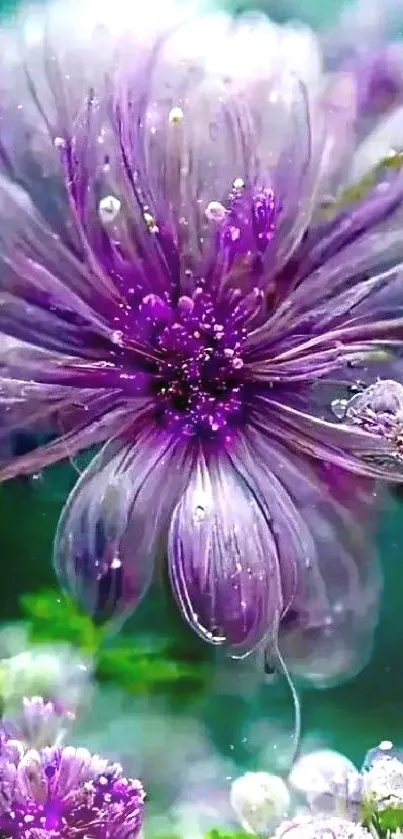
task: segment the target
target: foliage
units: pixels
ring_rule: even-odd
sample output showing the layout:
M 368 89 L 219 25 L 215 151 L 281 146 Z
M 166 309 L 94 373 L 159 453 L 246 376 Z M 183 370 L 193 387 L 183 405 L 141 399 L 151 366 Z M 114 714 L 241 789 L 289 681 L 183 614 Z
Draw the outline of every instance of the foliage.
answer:
M 179 636 L 138 633 L 134 636 L 120 635 L 112 645 L 103 629 L 95 626 L 89 617 L 78 612 L 74 604 L 58 591 L 46 589 L 34 594 L 26 594 L 21 599 L 21 606 L 28 619 L 32 643 L 67 642 L 83 652 L 95 657 L 97 678 L 101 681 L 115 682 L 130 694 L 172 693 L 173 697 L 180 693 L 181 699 L 203 689 L 210 671 L 206 659 L 192 648 L 191 653 Z
M 336 214 L 365 199 L 372 190 L 376 187 L 380 180 L 386 176 L 389 171 L 400 171 L 403 167 L 403 153 L 393 151 L 389 155 L 384 158 L 356 183 L 346 188 L 336 200 L 327 206 L 322 208 L 322 216 L 323 220 L 331 220 Z
M 390 836 L 403 830 L 403 810 L 400 806 L 395 808 L 391 807 L 373 813 L 371 821 L 366 825 L 370 828 L 372 835 L 378 839 L 389 839 Z

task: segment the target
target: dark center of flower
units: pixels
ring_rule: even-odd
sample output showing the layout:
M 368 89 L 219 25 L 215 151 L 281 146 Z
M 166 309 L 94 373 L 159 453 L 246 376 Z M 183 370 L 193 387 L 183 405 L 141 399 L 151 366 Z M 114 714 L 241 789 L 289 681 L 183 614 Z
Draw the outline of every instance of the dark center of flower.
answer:
M 143 299 L 143 313 L 153 322 L 154 328 L 152 343 L 157 353 L 153 383 L 158 421 L 172 430 L 177 429 L 185 434 L 206 437 L 229 433 L 230 426 L 237 422 L 242 412 L 243 370 L 242 347 L 244 332 L 240 324 L 238 306 L 218 305 L 213 301 L 210 293 L 198 287 L 192 297 L 182 296 L 175 308 L 152 294 Z
M 153 216 L 148 205 L 144 207 L 144 219 L 148 236 L 155 238 L 160 252 L 164 253 L 164 271 L 168 270 L 169 286 L 159 294 L 149 293 L 144 296 L 142 283 L 129 289 L 129 302 L 114 320 L 117 327 L 115 345 L 121 346 L 122 337 L 126 335 L 126 346 L 123 353 L 129 367 L 122 376 L 130 385 L 132 378 L 130 368 L 130 341 L 135 351 L 141 345 L 148 385 L 151 377 L 151 394 L 155 401 L 156 420 L 163 426 L 186 435 L 207 438 L 230 435 L 233 427 L 244 419 L 244 394 L 247 377 L 245 371 L 245 338 L 258 325 L 267 301 L 267 282 L 261 281 L 269 263 L 280 207 L 270 186 L 248 187 L 241 178 L 235 178 L 225 204 L 211 200 L 204 209 L 204 221 L 200 218 L 203 246 L 199 265 L 187 267 L 186 247 L 173 240 L 170 229 Z M 120 202 L 110 196 L 102 204 L 102 219 L 111 202 L 111 216 L 120 211 Z M 178 286 L 183 292 L 178 300 Z

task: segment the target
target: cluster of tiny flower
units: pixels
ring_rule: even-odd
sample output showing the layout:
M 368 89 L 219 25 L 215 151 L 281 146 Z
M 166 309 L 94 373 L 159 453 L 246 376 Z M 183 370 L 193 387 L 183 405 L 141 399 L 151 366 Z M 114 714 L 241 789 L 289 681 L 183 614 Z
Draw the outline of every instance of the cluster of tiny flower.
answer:
M 87 749 L 53 744 L 59 739 L 58 733 L 65 720 L 65 714 L 54 705 L 37 696 L 24 701 L 19 719 L 3 723 L 0 735 L 0 834 L 3 839 L 136 839 L 142 827 L 144 808 L 144 791 L 140 781 L 124 778 L 121 766 L 91 753 Z
M 232 784 L 230 800 L 238 821 L 247 832 L 265 836 L 274 835 L 275 839 L 369 839 L 370 835 L 383 839 L 398 838 L 403 828 L 403 816 L 399 825 L 398 813 L 403 811 L 403 753 L 394 747 L 390 741 L 383 741 L 378 747 L 368 752 L 362 770 L 358 771 L 347 758 L 336 752 L 321 750 L 304 755 L 297 760 L 286 782 L 280 778 L 264 772 L 248 773 L 236 779 Z

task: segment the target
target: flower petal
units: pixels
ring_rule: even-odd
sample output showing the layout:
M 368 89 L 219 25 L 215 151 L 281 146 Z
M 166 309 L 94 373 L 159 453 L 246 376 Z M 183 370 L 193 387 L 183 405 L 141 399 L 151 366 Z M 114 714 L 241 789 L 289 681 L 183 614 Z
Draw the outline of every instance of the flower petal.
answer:
M 176 449 L 172 440 L 153 431 L 138 431 L 132 430 L 130 443 L 109 442 L 85 471 L 68 499 L 59 523 L 54 546 L 54 564 L 61 584 L 80 606 L 98 621 L 123 620 L 135 609 L 151 583 L 156 556 L 161 538 L 168 525 L 169 515 L 188 476 L 188 466 L 184 451 Z
M 69 251 L 49 227 L 43 221 L 26 193 L 6 179 L 0 177 L 0 209 L 2 222 L 0 229 L 2 281 L 1 286 L 0 328 L 6 333 L 26 342 L 73 354 L 99 357 L 108 346 L 113 347 L 114 330 L 112 316 L 117 310 L 119 300 L 110 281 L 106 279 L 103 287 L 101 279 L 91 274 L 73 252 Z
M 287 622 L 287 610 L 294 611 L 299 592 L 304 591 L 306 610 L 320 621 L 329 613 L 329 592 L 326 587 L 326 567 L 330 569 L 331 576 L 330 585 L 334 585 L 334 593 L 339 585 L 343 593 L 348 588 L 352 600 L 360 595 L 356 562 L 356 553 L 362 551 L 368 556 L 368 549 L 363 544 L 363 533 L 359 523 L 364 521 L 368 531 L 369 520 L 373 513 L 373 495 L 362 486 L 355 487 L 350 475 L 350 487 L 346 480 L 343 484 L 359 496 L 350 503 L 353 512 L 349 513 L 337 497 L 341 478 L 314 469 L 314 462 L 297 455 L 265 434 L 250 427 L 231 449 L 230 456 L 237 469 L 248 481 L 266 514 L 276 541 L 283 592 L 285 620 Z M 324 566 L 330 553 L 334 554 L 334 562 Z M 350 531 L 353 526 L 353 515 L 355 527 L 351 536 Z
M 381 589 L 381 573 L 379 564 L 374 557 L 349 554 L 350 567 L 348 577 L 345 557 L 344 567 L 340 564 L 339 545 L 326 538 L 320 551 L 322 582 L 328 596 L 328 607 L 319 618 L 311 591 L 301 590 L 297 595 L 289 613 L 279 631 L 279 648 L 291 674 L 307 684 L 317 688 L 327 688 L 341 684 L 357 675 L 366 666 L 372 654 L 375 632 L 379 621 Z
M 73 126 L 90 92 L 103 87 L 105 76 L 113 72 L 117 53 L 130 33 L 136 44 L 136 59 L 140 50 L 149 50 L 151 40 L 160 30 L 176 21 L 179 11 L 174 2 L 156 0 L 145 16 L 139 16 L 129 0 L 117 0 L 114 6 L 104 0 L 89 0 L 84 4 L 78 0 L 71 0 L 68 8 L 61 2 L 50 3 L 46 8 L 34 6 L 26 8 L 0 29 L 1 63 L 0 86 L 0 117 L 7 129 L 0 132 L 0 170 L 26 190 L 45 219 L 66 244 L 80 248 L 83 244 L 71 215 L 60 162 L 59 150 L 62 141 L 71 138 Z
M 242 476 L 235 471 L 228 460 L 212 458 L 207 461 L 200 452 L 188 484 L 173 513 L 169 536 L 169 564 L 172 586 L 184 617 L 202 638 L 214 644 L 227 646 L 235 658 L 244 656 L 269 637 L 277 634 L 278 621 L 283 607 L 277 550 L 269 520 L 253 490 Z
M 313 340 L 316 352 L 325 347 L 336 347 L 336 341 L 345 344 L 361 341 L 376 347 L 381 339 L 392 344 L 395 339 L 402 340 L 400 281 L 403 259 L 403 252 L 399 218 L 396 210 L 400 207 L 403 194 L 403 174 L 382 185 L 350 211 L 341 213 L 330 223 L 314 230 L 301 247 L 294 264 L 290 264 L 278 280 L 279 295 L 275 309 L 261 326 L 248 336 L 247 346 L 252 358 L 273 358 L 295 348 L 301 357 Z M 372 328 L 365 331 L 367 324 Z
M 181 283 L 186 288 L 192 280 L 185 272 L 194 269 L 198 257 L 213 253 L 217 221 L 212 208 L 221 207 L 225 214 L 234 181 L 260 193 L 267 188 L 273 188 L 281 208 L 277 237 L 278 259 L 283 259 L 299 239 L 309 216 L 313 182 L 319 163 L 311 158 L 311 137 L 308 114 L 309 104 L 304 82 L 316 88 L 320 65 L 316 42 L 306 30 L 282 30 L 261 17 L 235 21 L 222 13 L 197 17 L 168 35 L 149 57 L 148 64 L 133 75 L 132 51 L 121 74 L 121 84 L 116 88 L 115 117 L 127 172 L 132 181 L 135 201 L 142 190 L 153 223 L 154 239 L 158 242 L 165 226 L 171 246 L 171 258 L 176 248 L 180 262 Z M 239 50 L 247 55 L 247 62 L 239 62 Z M 292 156 L 292 172 L 288 165 Z
M 29 426 L 30 429 L 44 431 L 55 438 L 25 454 L 7 459 L 0 460 L 0 480 L 3 481 L 24 475 L 32 475 L 50 465 L 66 459 L 73 459 L 79 452 L 119 435 L 132 424 L 134 411 L 138 411 L 142 403 L 133 402 L 129 407 L 120 405 L 115 393 L 101 391 L 96 394 L 79 391 L 75 399 L 73 390 L 67 389 L 69 394 L 55 402 L 56 394 L 60 389 L 45 388 L 41 392 L 42 402 L 29 402 L 31 410 L 35 407 L 38 412 L 37 416 L 30 413 L 26 416 L 25 398 L 20 406 L 20 414 L 19 427 Z M 43 407 L 48 409 L 47 415 Z
M 375 127 L 371 132 L 358 147 L 354 155 L 348 175 L 348 183 L 353 184 L 359 181 L 378 164 L 390 154 L 391 149 L 401 148 L 401 129 L 403 117 L 403 107 L 398 107 L 386 115 L 382 121 L 376 123 Z
M 401 280 L 403 257 L 403 246 L 399 227 L 387 231 L 365 234 L 331 258 L 299 283 L 286 302 L 279 306 L 271 321 L 273 336 L 285 348 L 295 335 L 306 335 L 306 340 L 322 335 L 322 346 L 334 336 L 327 336 L 334 329 L 345 329 L 354 324 L 375 323 L 380 320 L 385 321 L 385 338 L 387 338 L 387 320 L 392 330 L 395 321 L 402 316 L 402 302 L 398 290 Z M 301 339 L 299 352 L 303 351 L 304 343 Z
M 376 184 L 364 198 L 355 202 L 350 208 L 341 210 L 329 221 L 321 224 L 314 228 L 301 247 L 295 279 L 308 278 L 312 271 L 322 266 L 325 262 L 361 237 L 386 226 L 390 227 L 394 220 L 398 227 L 399 221 L 397 213 L 401 205 L 403 193 L 403 175 L 399 168 L 385 167 L 380 173 Z
M 0 349 L 0 381 L 8 382 L 6 386 L 11 386 L 13 380 L 22 387 L 26 382 L 28 395 L 31 386 L 52 385 L 65 389 L 66 394 L 69 388 L 79 391 L 106 390 L 131 399 L 150 391 L 150 376 L 137 370 L 132 364 L 125 364 L 122 358 L 111 356 L 110 360 L 81 359 L 45 350 L 39 350 L 35 347 L 17 342 L 13 347 Z
M 3 448 L 0 463 L 0 480 L 35 472 L 54 462 L 75 456 L 82 449 L 102 442 L 108 437 L 120 433 L 147 406 L 146 389 L 146 377 L 136 375 L 134 371 L 126 374 L 112 363 L 81 360 L 37 349 L 28 345 L 3 339 L 0 351 L 0 442 Z M 31 446 L 32 451 L 9 460 L 8 444 L 14 432 L 27 432 L 31 435 L 52 439 L 47 445 Z
M 345 167 L 350 157 L 355 137 L 355 124 L 357 113 L 357 82 L 352 72 L 341 71 L 330 76 L 330 79 L 325 88 L 321 103 L 324 114 L 325 124 L 325 140 L 322 154 L 321 191 L 317 197 L 318 203 L 321 197 L 325 200 L 339 192 L 341 182 L 344 178 Z
M 168 3 L 154 6 L 140 23 L 125 0 L 118 1 L 122 13 L 112 16 L 107 3 L 94 3 L 90 1 L 84 6 L 74 2 L 75 11 L 67 15 L 59 2 L 44 11 L 36 9 L 17 20 L 16 32 L 11 25 L 0 32 L 2 50 L 0 87 L 1 97 L 0 118 L 4 125 L 0 140 L 0 173 L 13 185 L 19 185 L 32 202 L 33 210 L 40 218 L 53 254 L 58 250 L 61 254 L 59 278 L 64 281 L 63 265 L 73 273 L 68 287 L 77 292 L 78 285 L 87 304 L 89 296 L 99 314 L 119 315 L 120 294 L 142 285 L 143 293 L 150 290 L 150 281 L 141 264 L 142 254 L 135 251 L 140 237 L 131 236 L 130 226 L 131 218 L 125 207 L 127 192 L 122 184 L 123 166 L 110 118 L 112 93 L 111 78 L 114 74 L 116 54 L 122 47 L 122 38 L 131 33 L 136 45 L 136 59 L 140 62 L 140 54 L 150 53 L 150 44 L 164 24 L 171 26 L 178 15 L 172 16 L 173 6 Z M 109 209 L 111 200 L 123 208 L 112 225 Z M 150 239 L 142 216 L 143 242 Z M 154 275 L 155 290 L 157 265 L 155 260 L 150 260 Z M 47 268 L 46 253 L 40 264 Z M 81 278 L 74 261 L 80 262 Z M 147 257 L 153 250 L 149 244 Z
M 263 433 L 270 434 L 276 441 L 285 441 L 296 452 L 334 465 L 360 476 L 375 479 L 379 478 L 396 483 L 402 482 L 403 460 L 395 444 L 387 438 L 366 431 L 357 425 L 331 421 L 313 413 L 308 413 L 306 406 L 300 408 L 266 397 L 260 397 L 255 402 L 260 405 L 261 410 L 253 416 L 253 422 Z
M 351 677 L 363 667 L 369 657 L 379 616 L 380 593 L 382 585 L 379 564 L 371 549 L 371 523 L 374 518 L 374 499 L 369 487 L 359 481 L 356 489 L 354 479 L 344 472 L 345 499 L 338 499 L 341 475 L 317 470 L 313 461 L 296 454 L 251 428 L 247 431 L 242 442 L 231 455 L 239 460 L 258 498 L 264 498 L 279 548 L 280 573 L 293 561 L 296 568 L 296 585 L 292 598 L 280 624 L 279 648 L 291 673 L 317 687 L 339 683 Z M 269 647 L 269 655 L 276 656 L 276 650 Z M 283 502 L 288 498 L 288 508 Z

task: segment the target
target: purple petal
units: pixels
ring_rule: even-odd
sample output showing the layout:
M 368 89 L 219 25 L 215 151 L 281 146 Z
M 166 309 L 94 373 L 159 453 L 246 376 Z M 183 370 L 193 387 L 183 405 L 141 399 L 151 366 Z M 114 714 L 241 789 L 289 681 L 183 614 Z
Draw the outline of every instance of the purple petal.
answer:
M 379 621 L 381 590 L 381 571 L 376 559 L 371 556 L 362 539 L 357 538 L 355 546 L 352 540 L 349 553 L 339 540 L 333 541 L 323 530 L 319 520 L 317 524 L 321 579 L 321 588 L 317 592 L 317 596 L 322 596 L 325 589 L 328 605 L 319 615 L 314 590 L 300 589 L 296 596 L 289 613 L 293 620 L 286 620 L 280 628 L 279 648 L 292 675 L 317 688 L 326 688 L 340 684 L 357 675 L 369 661 L 372 653 L 375 633 Z M 350 521 L 350 529 L 357 531 L 357 526 Z
M 258 400 L 264 413 L 257 414 L 253 421 L 262 432 L 271 435 L 278 441 L 285 440 L 295 452 L 330 463 L 360 476 L 374 479 L 379 478 L 393 482 L 401 482 L 403 471 L 403 460 L 395 444 L 385 437 L 369 433 L 357 426 L 339 422 L 332 422 L 273 399 L 263 397 Z
M 325 140 L 322 155 L 322 169 L 320 183 L 320 192 L 317 196 L 317 203 L 339 192 L 340 184 L 345 178 L 345 169 L 349 164 L 351 155 L 355 142 L 355 125 L 357 113 L 357 81 L 352 73 L 346 72 L 339 72 L 330 77 L 329 82 L 325 89 L 322 101 L 322 107 L 325 124 Z
M 272 328 L 284 346 L 295 334 L 311 336 L 323 335 L 322 344 L 326 343 L 327 334 L 338 327 L 344 329 L 351 326 L 370 323 L 374 324 L 381 320 L 385 322 L 385 340 L 388 336 L 388 323 L 391 330 L 403 311 L 399 288 L 401 284 L 401 263 L 403 256 L 403 248 L 400 229 L 393 229 L 380 233 L 366 234 L 329 260 L 299 284 L 288 300 L 279 307 L 273 319 Z
M 117 310 L 119 297 L 105 274 L 104 280 L 91 274 L 44 223 L 27 195 L 21 190 L 4 179 L 0 179 L 0 206 L 2 221 L 0 230 L 2 277 L 0 327 L 4 332 L 22 340 L 63 352 L 91 357 L 102 357 L 108 344 L 113 345 L 113 315 Z
M 309 530 L 282 475 L 283 460 L 288 471 L 293 471 L 292 463 L 287 464 L 286 453 L 276 449 L 275 445 L 268 445 L 251 428 L 231 448 L 229 456 L 235 467 L 252 488 L 254 494 L 263 508 L 277 549 L 281 580 L 283 611 L 287 610 L 295 594 L 299 575 L 305 572 L 305 568 L 316 563 L 316 548 Z
M 175 595 L 185 618 L 200 636 L 211 643 L 228 647 L 235 658 L 244 656 L 269 637 L 276 635 L 278 623 L 283 606 L 276 544 L 272 534 L 270 521 L 253 490 L 242 476 L 235 471 L 228 460 L 211 458 L 206 462 L 201 452 L 189 482 L 173 514 L 169 537 L 169 564 L 171 580 Z
M 16 95 L 6 73 L 2 99 L 4 121 L 12 127 L 0 148 L 0 164 L 8 179 L 21 183 L 46 221 L 54 220 L 54 232 L 88 277 L 83 291 L 79 277 L 72 276 L 70 287 L 104 319 L 109 315 L 119 322 L 119 295 L 134 307 L 146 293 L 189 291 L 204 271 L 195 264 L 200 256 L 211 258 L 217 233 L 208 210 L 215 203 L 228 204 L 234 183 L 242 181 L 254 195 L 242 239 L 243 249 L 247 246 L 251 216 L 260 256 L 267 250 L 266 261 L 272 274 L 274 269 L 272 212 L 265 196 L 274 194 L 279 211 L 276 241 L 276 267 L 281 266 L 302 238 L 313 210 L 315 190 L 322 163 L 324 137 L 321 130 L 311 136 L 307 85 L 317 86 L 320 65 L 315 40 L 308 32 L 283 33 L 263 18 L 236 22 L 224 15 L 203 16 L 160 34 L 161 22 L 152 20 L 153 40 L 127 26 L 126 44 L 120 42 L 120 62 L 117 70 L 111 55 L 116 25 L 83 34 L 66 22 L 66 35 L 56 26 L 56 49 L 45 35 L 36 47 L 30 45 L 28 66 L 19 67 L 11 44 Z M 52 213 L 43 194 L 43 183 L 52 185 Z M 237 58 L 239 48 L 251 57 L 245 66 Z M 77 352 L 78 337 L 69 330 L 68 338 Z M 200 53 L 200 27 L 206 34 L 206 44 Z M 37 261 L 54 275 L 44 257 Z M 13 329 L 8 320 L 3 329 Z M 110 62 L 115 72 L 108 75 Z M 59 189 L 64 179 L 65 194 Z
M 246 476 L 256 496 L 262 503 L 277 545 L 283 593 L 284 611 L 287 616 L 287 609 L 294 610 L 298 593 L 302 590 L 311 597 L 309 604 L 311 615 L 316 614 L 319 620 L 328 611 L 329 601 L 323 579 L 323 565 L 330 552 L 334 553 L 333 573 L 334 581 L 338 578 L 358 596 L 359 588 L 353 588 L 357 578 L 354 556 L 349 541 L 349 527 L 353 526 L 352 518 L 347 512 L 344 505 L 338 502 L 334 482 L 328 474 L 318 473 L 313 461 L 294 454 L 264 435 L 251 428 L 231 451 L 231 457 L 240 473 Z M 373 508 L 373 497 L 368 486 L 356 488 L 354 478 L 345 473 L 344 487 L 356 491 L 359 499 L 354 502 L 355 523 L 357 527 L 356 540 L 361 546 L 358 521 L 365 522 L 367 529 Z
M 235 255 L 248 256 L 248 242 L 258 240 L 258 251 L 263 254 L 272 241 L 271 219 L 273 214 L 253 207 L 231 208 L 231 195 L 234 184 L 243 184 L 259 197 L 274 192 L 280 212 L 276 241 L 278 248 L 277 259 L 283 261 L 298 242 L 308 222 L 313 200 L 312 188 L 320 163 L 320 157 L 312 157 L 307 98 L 303 86 L 286 69 L 278 32 L 266 21 L 230 22 L 224 18 L 205 18 L 184 26 L 158 44 L 145 66 L 140 61 L 134 72 L 131 54 L 122 72 L 115 99 L 115 121 L 127 178 L 132 190 L 132 204 L 148 205 L 148 213 L 154 221 L 153 236 L 155 246 L 162 249 L 168 265 L 179 269 L 182 290 L 189 291 L 198 258 L 208 256 L 213 252 L 219 218 L 214 207 L 229 211 L 226 228 L 218 237 L 222 267 L 230 268 Z M 238 42 L 258 59 L 248 67 L 234 60 Z M 200 54 L 201 26 L 206 34 L 206 48 Z M 219 41 L 219 54 L 213 49 L 211 31 Z M 256 53 L 257 42 L 266 56 L 264 64 Z M 228 227 L 233 228 L 232 246 L 228 245 Z M 219 60 L 224 54 L 230 63 Z
M 328 260 L 361 237 L 377 227 L 386 223 L 390 225 L 394 215 L 401 205 L 403 190 L 403 174 L 388 170 L 380 183 L 375 187 L 367 197 L 360 201 L 351 209 L 340 212 L 334 219 L 315 228 L 302 246 L 299 256 L 297 273 L 299 277 L 309 278 L 311 272 L 322 265 Z
M 316 469 L 315 463 L 289 451 L 265 436 L 250 430 L 235 453 L 259 498 L 264 498 L 278 545 L 280 569 L 283 581 L 292 562 L 296 570 L 296 586 L 280 626 L 280 650 L 291 672 L 310 683 L 323 686 L 350 678 L 364 666 L 371 652 L 374 633 L 378 621 L 381 586 L 380 568 L 371 548 L 372 525 L 374 518 L 374 498 L 367 483 L 355 485 L 355 478 L 345 472 L 343 483 L 346 494 L 342 500 L 337 497 L 343 475 Z
M 119 405 L 116 394 L 101 391 L 94 395 L 79 391 L 75 400 L 73 391 L 67 389 L 71 395 L 55 403 L 51 403 L 53 408 L 52 413 L 48 410 L 48 420 L 45 425 L 46 416 L 43 411 L 36 416 L 31 413 L 27 415 L 25 399 L 20 407 L 19 429 L 25 426 L 38 430 L 58 433 L 56 439 L 35 449 L 27 454 L 0 462 L 0 480 L 5 481 L 17 476 L 34 474 L 48 466 L 68 458 L 70 460 L 82 451 L 123 433 L 133 422 L 134 411 L 138 410 L 142 403 L 131 402 L 130 408 Z M 48 388 L 45 403 L 49 410 L 50 393 Z M 36 403 L 29 402 L 31 410 Z M 42 400 L 46 395 L 42 393 Z M 15 422 L 13 428 L 17 427 Z
M 136 607 L 146 592 L 152 580 L 156 556 L 162 535 L 167 528 L 170 514 L 188 474 L 185 452 L 177 451 L 170 439 L 151 431 L 137 432 L 132 429 L 130 443 L 109 442 L 85 471 L 68 499 L 59 523 L 55 541 L 54 554 L 55 568 L 62 586 L 88 612 L 98 621 L 125 619 Z
M 92 360 L 82 359 L 42 350 L 16 342 L 13 347 L 0 350 L 0 375 L 2 380 L 10 383 L 13 379 L 21 384 L 25 382 L 28 388 L 27 393 L 36 386 L 45 385 L 59 386 L 66 395 L 69 388 L 76 390 L 76 399 L 81 392 L 106 390 L 116 393 L 116 399 L 124 396 L 131 399 L 149 392 L 150 376 L 145 373 L 138 372 L 134 366 L 129 364 L 125 365 L 121 358 L 116 357 L 109 360 Z

